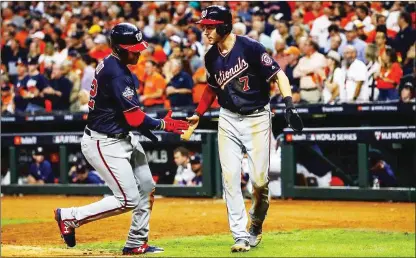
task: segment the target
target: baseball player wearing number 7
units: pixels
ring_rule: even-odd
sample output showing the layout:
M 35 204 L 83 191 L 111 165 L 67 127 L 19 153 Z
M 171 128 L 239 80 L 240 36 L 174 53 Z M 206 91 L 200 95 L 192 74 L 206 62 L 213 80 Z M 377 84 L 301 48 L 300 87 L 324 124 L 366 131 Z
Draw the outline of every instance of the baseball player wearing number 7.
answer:
M 262 226 L 269 208 L 268 195 L 268 177 L 270 150 L 271 124 L 271 113 L 269 104 L 270 83 L 277 83 L 284 98 L 284 102 L 286 106 L 285 117 L 290 126 L 295 130 L 303 130 L 303 124 L 294 107 L 292 101 L 290 84 L 287 77 L 276 62 L 268 55 L 264 47 L 259 43 L 247 37 L 239 36 L 232 33 L 232 17 L 230 12 L 227 8 L 219 6 L 211 6 L 202 11 L 201 20 L 197 22 L 202 25 L 203 32 L 212 46 L 205 55 L 205 62 L 208 85 L 204 92 L 193 116 L 187 119 L 190 123 L 190 128 L 199 122 L 199 118 L 204 114 L 216 97 L 221 107 L 218 125 L 218 136 L 219 154 L 222 171 L 223 184 L 228 214 L 229 224 L 235 243 L 231 248 L 231 252 L 245 252 L 258 245 L 262 238 Z M 248 232 L 246 227 L 248 220 L 241 191 L 240 182 L 241 165 L 243 156 L 242 148 L 247 151 L 250 170 L 250 179 L 253 185 L 253 204 L 250 212 L 251 222 Z
M 123 252 L 124 255 L 164 252 L 162 248 L 148 245 L 149 221 L 154 199 L 155 184 L 143 149 L 137 138 L 131 133 L 132 129 L 136 128 L 153 141 L 158 139 L 149 130 L 162 130 L 180 134 L 189 127 L 188 122 L 171 119 L 172 110 L 168 112 L 164 119 L 154 119 L 146 115 L 139 107 L 139 99 L 136 92 L 138 85 L 134 83 L 134 78 L 126 65 L 131 64 L 136 64 L 142 51 L 146 49 L 148 45 L 142 38 L 142 32 L 135 26 L 128 23 L 120 23 L 111 30 L 110 40 L 113 52 L 97 66 L 91 88 L 90 94 L 88 122 L 81 143 L 82 152 L 88 161 L 102 177 L 112 191 L 113 195 L 91 204 L 79 207 L 59 208 L 55 210 L 55 218 L 58 224 L 61 236 L 69 247 L 76 246 L 75 229 L 87 223 L 133 210 L 132 222 Z

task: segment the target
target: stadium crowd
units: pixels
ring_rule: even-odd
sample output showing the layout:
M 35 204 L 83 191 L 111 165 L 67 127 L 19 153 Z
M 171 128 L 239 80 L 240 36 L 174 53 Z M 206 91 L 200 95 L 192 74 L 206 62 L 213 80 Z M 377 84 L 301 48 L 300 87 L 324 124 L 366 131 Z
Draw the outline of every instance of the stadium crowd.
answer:
M 213 2 L 56 2 L 2 2 L 1 73 L 2 113 L 66 110 L 73 112 L 88 112 L 89 91 L 96 65 L 111 52 L 108 34 L 114 25 L 124 21 L 136 24 L 142 31 L 150 46 L 141 56 L 137 64 L 129 67 L 139 81 L 140 102 L 146 108 L 163 108 L 189 106 L 198 102 L 203 90 L 207 86 L 203 58 L 209 46 L 200 28 L 195 22 L 200 18 L 201 10 Z M 381 101 L 391 101 L 414 102 L 415 92 L 415 4 L 411 2 L 215 2 L 215 4 L 228 6 L 232 11 L 234 20 L 233 31 L 238 35 L 245 35 L 261 42 L 290 78 L 295 103 L 327 103 Z M 282 99 L 278 88 L 271 85 L 271 103 L 280 103 Z M 213 107 L 218 107 L 218 103 L 214 102 Z

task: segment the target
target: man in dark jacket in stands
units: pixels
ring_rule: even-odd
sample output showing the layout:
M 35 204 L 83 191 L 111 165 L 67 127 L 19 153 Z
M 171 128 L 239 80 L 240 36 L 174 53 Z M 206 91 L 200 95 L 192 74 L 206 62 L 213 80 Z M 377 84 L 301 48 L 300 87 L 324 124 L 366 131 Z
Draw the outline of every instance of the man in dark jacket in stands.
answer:
M 52 103 L 52 110 L 69 110 L 70 102 L 70 98 L 69 100 L 70 95 L 73 85 L 71 81 L 66 78 L 63 74 L 63 70 L 61 66 L 54 64 L 53 66 L 50 83 L 46 88 L 44 88 L 41 94 L 46 100 L 50 100 Z

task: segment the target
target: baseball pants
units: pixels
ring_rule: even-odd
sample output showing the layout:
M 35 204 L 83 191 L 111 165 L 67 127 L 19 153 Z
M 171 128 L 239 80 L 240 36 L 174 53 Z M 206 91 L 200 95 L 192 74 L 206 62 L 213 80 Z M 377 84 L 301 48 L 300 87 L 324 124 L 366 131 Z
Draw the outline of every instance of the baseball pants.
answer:
M 247 229 L 248 218 L 246 212 L 244 201 L 241 190 L 241 167 L 243 156 L 243 146 L 248 154 L 249 171 L 249 175 L 253 188 L 253 201 L 250 213 L 251 220 L 261 224 L 264 220 L 269 206 L 268 197 L 268 177 L 270 150 L 271 122 L 271 114 L 269 105 L 266 105 L 265 110 L 248 115 L 241 115 L 222 108 L 220 112 L 218 130 L 218 140 L 220 163 L 221 163 L 224 192 L 227 207 L 229 224 L 234 240 L 243 239 L 248 240 L 249 236 Z
M 109 138 L 105 135 L 91 130 L 91 136 L 84 133 L 81 144 L 82 151 L 87 160 L 95 169 L 105 181 L 113 193 L 113 195 L 91 204 L 79 207 L 61 208 L 61 216 L 66 225 L 75 228 L 87 223 L 133 210 L 132 221 L 125 247 L 137 247 L 148 241 L 149 223 L 150 215 L 154 199 L 155 184 L 152 178 L 151 172 L 143 149 L 137 138 L 131 133 L 126 138 L 122 139 Z

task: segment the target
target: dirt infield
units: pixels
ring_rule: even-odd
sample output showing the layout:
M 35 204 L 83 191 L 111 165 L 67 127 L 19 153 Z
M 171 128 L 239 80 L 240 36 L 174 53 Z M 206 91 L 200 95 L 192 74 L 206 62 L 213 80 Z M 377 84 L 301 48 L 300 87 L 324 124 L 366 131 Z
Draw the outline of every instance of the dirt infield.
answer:
M 415 205 L 411 203 L 342 202 L 319 201 L 290 201 L 272 200 L 268 216 L 263 231 L 283 231 L 295 229 L 350 228 L 357 229 L 369 229 L 385 231 L 415 232 Z M 1 227 L 2 232 L 1 243 L 3 256 L 22 255 L 60 255 L 62 250 L 67 255 L 101 255 L 95 252 L 79 253 L 75 250 L 59 249 L 64 246 L 59 236 L 58 229 L 53 218 L 53 208 L 58 207 L 67 207 L 84 205 L 102 198 L 100 197 L 31 196 L 15 197 L 7 196 L 1 198 L 1 215 L 2 221 L 16 221 Z M 225 205 L 223 200 L 204 199 L 157 198 L 152 212 L 150 239 L 171 238 L 182 236 L 205 235 L 225 233 L 229 232 Z M 121 241 L 126 238 L 131 218 L 131 213 L 125 214 L 85 225 L 77 230 L 77 243 Z M 55 246 L 59 248 L 46 253 L 39 251 L 46 246 Z M 247 209 L 251 203 L 246 202 Z

